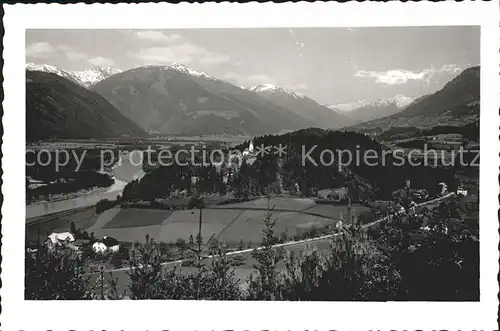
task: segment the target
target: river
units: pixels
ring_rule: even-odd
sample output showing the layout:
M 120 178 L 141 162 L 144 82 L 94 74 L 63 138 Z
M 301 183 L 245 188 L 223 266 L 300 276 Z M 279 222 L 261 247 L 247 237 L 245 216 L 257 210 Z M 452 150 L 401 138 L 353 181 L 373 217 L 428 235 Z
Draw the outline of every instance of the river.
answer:
M 53 213 L 60 212 L 76 208 L 91 206 L 103 199 L 114 200 L 120 194 L 121 194 L 127 183 L 135 179 L 139 179 L 144 175 L 144 171 L 142 169 L 142 165 L 137 165 L 136 156 L 129 154 L 125 154 L 121 159 L 121 161 L 116 164 L 112 171 L 113 173 L 114 184 L 107 188 L 102 188 L 74 198 L 64 200 L 40 202 L 26 206 L 26 218 L 31 218 Z M 133 159 L 131 163 L 131 155 Z

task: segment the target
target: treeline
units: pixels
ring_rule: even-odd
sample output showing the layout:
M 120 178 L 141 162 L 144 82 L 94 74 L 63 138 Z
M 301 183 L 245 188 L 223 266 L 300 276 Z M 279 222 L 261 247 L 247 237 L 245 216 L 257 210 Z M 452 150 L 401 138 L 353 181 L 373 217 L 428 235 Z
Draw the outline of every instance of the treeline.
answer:
M 140 182 L 136 181 L 128 184 L 123 193 L 124 200 L 148 200 L 163 197 L 169 197 L 173 192 L 184 191 L 188 194 L 195 189 L 200 193 L 234 194 L 234 196 L 244 198 L 272 193 L 286 193 L 299 196 L 315 196 L 320 189 L 348 186 L 354 200 L 390 199 L 394 191 L 406 185 L 406 181 L 411 180 L 412 188 L 425 189 L 433 196 L 439 193 L 438 183 L 445 182 L 452 191 L 457 185 L 453 168 L 431 167 L 425 165 L 413 166 L 408 161 L 402 162 L 389 153 L 383 153 L 382 145 L 368 136 L 354 132 L 328 131 L 320 129 L 306 129 L 283 135 L 268 135 L 256 138 L 254 144 L 257 153 L 262 146 L 268 148 L 264 155 L 259 154 L 253 163 L 244 162 L 239 169 L 224 162 L 219 170 L 214 166 L 187 166 L 171 165 L 149 169 Z M 249 141 L 236 147 L 241 151 L 248 147 Z M 286 149 L 280 156 L 277 149 L 280 145 Z M 376 155 L 367 161 L 365 155 Z
M 97 187 L 107 187 L 115 183 L 109 174 L 99 172 L 103 164 L 109 164 L 113 159 L 117 162 L 118 155 L 118 151 L 114 151 L 117 155 L 113 157 L 106 153 L 102 156 L 105 158 L 101 161 L 101 154 L 100 150 L 80 149 L 67 150 L 68 155 L 61 153 L 57 156 L 57 151 L 32 153 L 33 152 L 26 153 L 26 193 L 27 201 L 29 202 L 43 196 L 72 193 Z M 30 188 L 30 179 L 34 181 L 36 185 Z
M 475 121 L 461 126 L 453 126 L 447 125 L 436 126 L 429 129 L 420 129 L 416 127 L 393 127 L 381 133 L 378 137 L 381 140 L 393 140 L 408 137 L 419 137 L 432 136 L 442 134 L 461 134 L 463 138 L 472 141 L 479 141 L 480 137 L 480 132 L 479 121 Z
M 70 176 L 62 177 L 53 182 L 49 182 L 44 185 L 33 188 L 29 188 L 29 179 L 26 180 L 26 198 L 28 202 L 40 197 L 47 197 L 50 195 L 75 193 L 80 190 L 88 190 L 97 187 L 110 187 L 114 182 L 110 175 L 89 171 L 85 171 L 83 172 L 75 172 Z
M 381 227 L 367 231 L 355 226 L 342 227 L 340 234 L 331 241 L 330 248 L 319 251 L 310 248 L 301 254 L 273 247 L 280 239 L 273 230 L 275 221 L 270 212 L 264 220 L 265 228 L 262 234 L 262 249 L 252 251 L 255 275 L 239 281 L 229 259 L 222 253 L 207 265 L 202 264 L 199 258 L 194 271 L 166 270 L 162 267 L 160 245 L 150 240 L 137 247 L 137 253 L 130 258 L 129 287 L 125 292 L 118 288 L 116 277 L 104 286 L 100 280 L 91 283 L 83 273 L 85 261 L 79 256 L 67 254 L 52 255 L 42 249 L 26 256 L 25 284 L 25 299 L 122 299 L 126 296 L 132 299 L 236 300 L 250 300 L 391 301 L 395 300 L 410 301 L 418 300 L 431 301 L 479 301 L 479 252 L 478 223 L 463 222 L 464 207 L 456 201 L 452 201 L 417 216 L 410 214 L 394 214 L 390 220 Z

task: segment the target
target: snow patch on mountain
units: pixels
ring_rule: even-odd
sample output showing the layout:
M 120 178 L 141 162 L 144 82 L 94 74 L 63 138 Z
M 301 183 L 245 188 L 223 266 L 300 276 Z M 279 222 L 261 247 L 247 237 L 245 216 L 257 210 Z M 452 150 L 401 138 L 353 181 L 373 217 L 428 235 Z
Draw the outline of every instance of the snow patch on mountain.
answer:
M 27 63 L 25 68 L 29 71 L 40 71 L 49 73 L 53 73 L 65 78 L 69 79 L 78 83 L 80 83 L 72 74 L 71 72 L 62 69 L 51 65 L 43 64 Z
M 306 97 L 302 94 L 297 92 L 293 92 L 282 87 L 272 84 L 258 84 L 260 85 L 255 85 L 248 88 L 249 91 L 252 91 L 258 93 L 284 93 L 289 95 L 297 99 L 300 98 L 304 98 Z
M 177 62 L 175 62 L 169 65 L 145 65 L 141 67 L 148 68 L 161 68 L 159 69 L 174 71 L 182 73 L 188 75 L 196 77 L 201 77 L 206 79 L 215 80 L 217 79 L 203 72 L 197 71 L 190 68 Z
M 119 69 L 110 67 L 102 68 L 98 67 L 94 68 L 81 71 L 77 71 L 73 72 L 74 76 L 86 87 L 90 87 L 105 79 L 114 75 L 123 72 Z
M 57 74 L 62 77 L 73 81 L 80 85 L 85 87 L 89 87 L 94 85 L 103 80 L 113 75 L 117 74 L 121 72 L 121 70 L 114 68 L 109 67 L 105 68 L 101 68 L 97 67 L 80 71 L 69 71 L 50 65 L 42 64 L 26 63 L 26 70 L 33 71 L 39 71 Z

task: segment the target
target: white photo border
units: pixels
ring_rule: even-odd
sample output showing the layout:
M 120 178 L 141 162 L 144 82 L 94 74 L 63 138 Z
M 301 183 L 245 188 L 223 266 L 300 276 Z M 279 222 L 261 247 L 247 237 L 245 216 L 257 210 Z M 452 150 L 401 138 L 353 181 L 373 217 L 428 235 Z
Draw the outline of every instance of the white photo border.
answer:
M 498 213 L 499 120 L 499 49 L 500 45 L 499 8 L 497 2 L 417 2 L 353 3 L 263 3 L 233 4 L 229 3 L 183 4 L 33 4 L 4 5 L 4 49 L 3 154 L 2 256 L 1 323 L 4 330 L 177 330 L 377 330 L 404 329 L 497 330 L 498 286 Z M 228 302 L 206 301 L 24 301 L 24 249 L 25 171 L 23 166 L 25 158 L 25 30 L 46 28 L 75 29 L 130 29 L 207 28 L 300 27 L 424 26 L 433 25 L 481 25 L 481 99 L 480 136 L 482 144 L 480 179 L 480 302 L 463 303 L 409 302 L 374 303 L 352 302 Z

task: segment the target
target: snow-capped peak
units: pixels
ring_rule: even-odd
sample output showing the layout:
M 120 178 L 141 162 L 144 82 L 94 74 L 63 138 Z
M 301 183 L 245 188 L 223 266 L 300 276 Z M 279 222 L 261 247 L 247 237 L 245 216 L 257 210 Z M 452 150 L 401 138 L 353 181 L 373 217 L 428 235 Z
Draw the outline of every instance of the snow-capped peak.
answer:
M 415 98 L 409 97 L 399 94 L 397 94 L 393 99 L 396 103 L 398 108 L 402 108 L 407 106 L 413 102 L 414 100 L 415 102 Z
M 168 66 L 169 69 L 184 73 L 185 74 L 197 77 L 201 77 L 209 79 L 216 79 L 211 76 L 203 72 L 194 70 L 189 68 L 188 67 L 177 62 L 175 62 Z
M 141 67 L 150 68 L 159 68 L 165 70 L 171 70 L 179 72 L 188 75 L 196 77 L 202 77 L 207 79 L 216 80 L 215 78 L 203 72 L 197 71 L 177 62 L 173 62 L 172 64 L 168 65 L 145 65 Z
M 367 101 L 361 100 L 349 103 L 339 104 L 335 104 L 327 106 L 329 108 L 333 110 L 345 111 L 346 112 L 352 111 L 356 109 L 368 107 L 381 107 L 390 105 L 395 104 L 397 108 L 404 108 L 410 104 L 416 99 L 399 94 L 397 95 L 391 98 L 380 98 L 374 101 Z
M 45 64 L 44 64 L 27 63 L 25 68 L 29 71 L 40 71 L 44 72 L 53 73 L 65 78 L 69 79 L 73 81 L 76 81 L 75 77 L 69 72 L 65 70 L 51 65 Z
M 261 84 L 257 85 L 254 85 L 248 88 L 249 91 L 251 91 L 259 93 L 284 93 L 289 95 L 295 98 L 302 98 L 306 97 L 302 94 L 297 92 L 293 92 L 282 87 L 272 84 Z
M 123 72 L 119 69 L 110 67 L 103 68 L 97 67 L 96 68 L 88 69 L 81 71 L 77 71 L 73 72 L 73 73 L 81 83 L 83 85 L 86 87 L 90 87 L 107 78 L 114 75 Z
M 73 81 L 80 85 L 85 87 L 89 87 L 113 75 L 117 74 L 121 72 L 121 70 L 114 68 L 109 67 L 103 68 L 97 67 L 80 71 L 69 71 L 50 65 L 42 64 L 26 63 L 26 70 L 33 71 L 40 71 L 52 73 L 56 74 L 62 77 Z
M 336 110 L 346 112 L 352 111 L 352 110 L 364 107 L 368 105 L 369 103 L 363 100 L 359 100 L 359 101 L 349 103 L 339 104 L 328 105 L 327 107 L 333 110 Z

